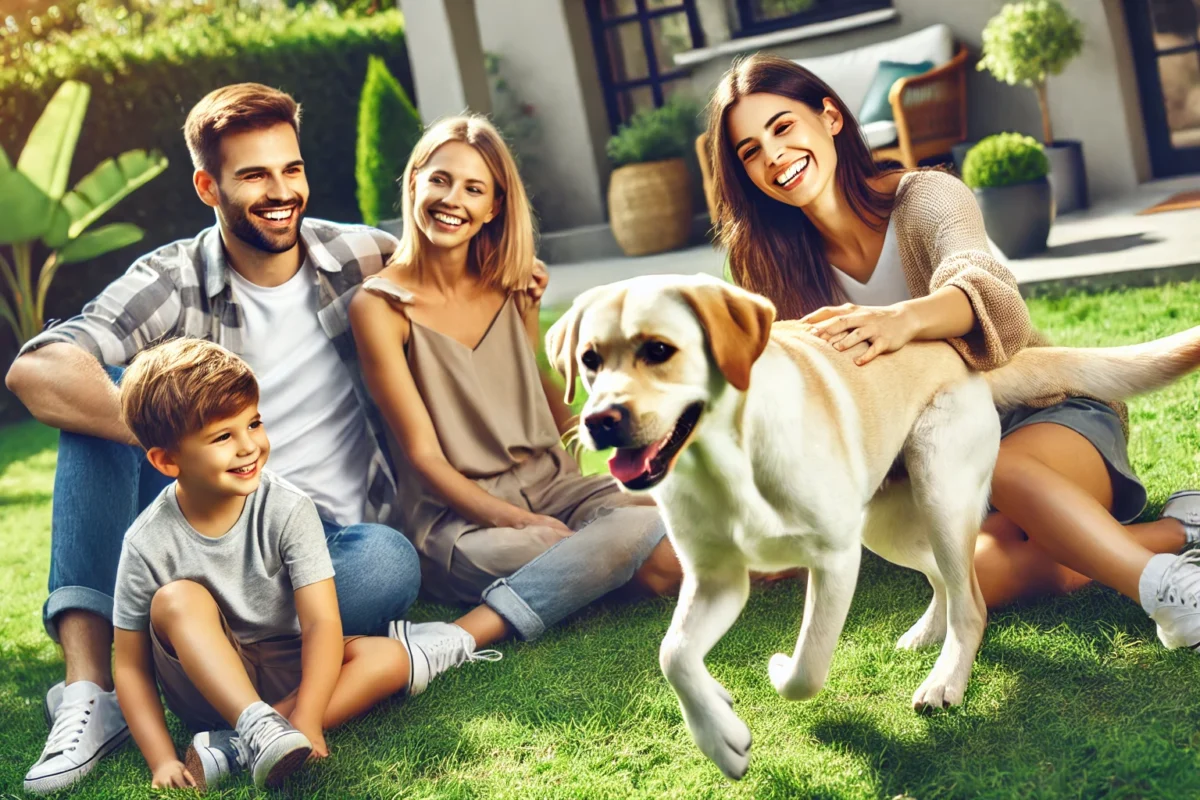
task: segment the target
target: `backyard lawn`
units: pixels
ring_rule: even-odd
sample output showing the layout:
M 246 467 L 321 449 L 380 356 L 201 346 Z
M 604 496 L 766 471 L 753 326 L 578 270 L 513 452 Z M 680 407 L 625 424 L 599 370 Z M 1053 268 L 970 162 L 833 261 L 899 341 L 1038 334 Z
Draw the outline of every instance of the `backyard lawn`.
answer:
M 582 613 L 534 643 L 506 643 L 502 662 L 470 664 L 439 679 L 418 699 L 393 702 L 327 737 L 334 756 L 293 778 L 283 794 L 299 797 L 556 797 L 971 798 L 975 797 L 1200 797 L 1200 658 L 1192 652 L 1164 650 L 1140 607 L 1111 591 L 1098 588 L 993 614 L 963 707 L 920 716 L 910 710 L 910 696 L 932 665 L 937 651 L 896 653 L 893 643 L 926 608 L 929 589 L 921 576 L 866 556 L 858 590 L 826 690 L 812 702 L 788 703 L 777 696 L 767 680 L 766 661 L 776 651 L 791 651 L 799 625 L 803 590 L 795 580 L 755 589 L 745 614 L 708 658 L 711 672 L 728 687 L 755 737 L 749 771 L 741 783 L 730 783 L 698 752 L 683 725 L 676 699 L 658 670 L 657 650 L 674 605 L 671 600 L 599 607 Z M 22 776 L 45 742 L 42 695 L 62 674 L 61 657 L 42 631 L 39 611 L 45 595 L 55 434 L 29 422 L 0 431 L 0 748 L 0 797 L 20 797 Z M 1133 342 L 1182 330 L 1200 319 L 1200 283 L 1108 294 L 1030 301 L 1036 323 L 1058 343 L 1086 346 Z M 1191 376 L 1170 389 L 1131 403 L 1132 461 L 1150 488 L 1152 515 L 1172 490 L 1200 486 L 1200 447 L 1198 378 Z M 107 760 L 71 794 L 79 798 L 150 797 L 150 775 L 132 742 Z M 420 602 L 413 618 L 448 619 L 453 610 Z M 221 796 L 245 797 L 257 794 L 244 778 Z M 181 728 L 174 728 L 181 749 L 187 741 Z

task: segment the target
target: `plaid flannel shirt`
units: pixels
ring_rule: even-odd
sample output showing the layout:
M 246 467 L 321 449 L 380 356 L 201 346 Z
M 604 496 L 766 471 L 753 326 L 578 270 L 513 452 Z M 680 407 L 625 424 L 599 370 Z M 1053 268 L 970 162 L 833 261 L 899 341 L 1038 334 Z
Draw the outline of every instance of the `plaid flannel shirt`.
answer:
M 124 366 L 140 351 L 166 338 L 187 337 L 210 340 L 236 353 L 243 353 L 244 316 L 233 295 L 220 230 L 214 225 L 194 238 L 171 243 L 138 259 L 125 274 L 110 284 L 74 318 L 49 327 L 22 347 L 19 356 L 53 342 L 72 343 L 91 353 L 105 365 Z M 395 238 L 375 228 L 305 218 L 300 227 L 300 238 L 318 281 L 320 323 L 347 368 L 376 446 L 367 477 L 367 521 L 385 522 L 390 517 L 396 494 L 396 479 L 389 459 L 382 417 L 363 384 L 348 316 L 348 304 L 363 278 L 380 270 L 399 244 Z

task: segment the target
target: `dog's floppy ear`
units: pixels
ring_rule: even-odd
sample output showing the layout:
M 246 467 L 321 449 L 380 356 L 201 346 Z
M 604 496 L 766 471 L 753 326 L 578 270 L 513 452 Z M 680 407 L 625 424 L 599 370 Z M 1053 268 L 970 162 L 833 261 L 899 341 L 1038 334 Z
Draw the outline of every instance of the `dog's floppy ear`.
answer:
M 564 402 L 569 405 L 573 402 L 575 392 L 577 373 L 577 361 L 576 350 L 578 345 L 579 331 L 585 305 L 579 301 L 583 298 L 577 298 L 568 311 L 555 322 L 547 332 L 545 340 L 545 351 L 550 364 L 566 381 Z
M 705 331 L 716 364 L 728 382 L 741 392 L 749 388 L 751 368 L 766 348 L 776 311 L 774 305 L 766 298 L 720 281 L 706 282 L 680 286 L 681 295 L 699 319 Z

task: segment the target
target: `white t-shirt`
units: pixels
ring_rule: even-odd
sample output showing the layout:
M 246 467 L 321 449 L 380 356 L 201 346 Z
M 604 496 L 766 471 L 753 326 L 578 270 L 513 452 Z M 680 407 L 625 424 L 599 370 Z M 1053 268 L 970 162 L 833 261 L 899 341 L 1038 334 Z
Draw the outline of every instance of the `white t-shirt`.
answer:
M 862 306 L 887 306 L 912 299 L 906 282 L 896 239 L 889 219 L 882 250 L 875 268 L 865 285 L 835 267 L 835 276 L 850 302 Z
M 230 268 L 233 293 L 245 317 L 243 357 L 255 372 L 260 390 L 259 408 L 271 446 L 269 468 L 312 498 L 323 519 L 344 526 L 364 521 L 368 469 L 374 450 L 364 415 L 353 389 L 351 376 L 319 322 L 318 284 L 313 266 L 306 261 L 296 275 L 282 285 L 268 288 L 254 285 Z

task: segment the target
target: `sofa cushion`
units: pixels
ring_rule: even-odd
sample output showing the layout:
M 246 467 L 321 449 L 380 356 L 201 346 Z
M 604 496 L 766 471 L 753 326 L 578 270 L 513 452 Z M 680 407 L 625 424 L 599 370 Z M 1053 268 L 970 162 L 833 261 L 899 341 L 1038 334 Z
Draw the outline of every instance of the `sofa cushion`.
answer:
M 880 63 L 873 81 L 867 91 L 862 105 L 858 111 L 857 117 L 860 123 L 865 124 L 873 122 L 893 119 L 893 111 L 889 101 L 889 93 L 894 83 L 901 78 L 923 74 L 934 68 L 932 60 L 913 64 L 885 60 Z
M 954 39 L 950 27 L 940 23 L 900 37 L 835 54 L 811 58 L 796 59 L 796 63 L 808 69 L 830 85 L 850 110 L 855 110 L 862 106 L 868 89 L 874 79 L 880 62 L 887 60 L 906 63 L 932 61 L 935 67 L 949 62 L 954 54 Z
M 861 126 L 865 138 L 870 149 L 874 149 L 895 143 L 898 137 L 897 126 L 892 119 L 871 122 Z

